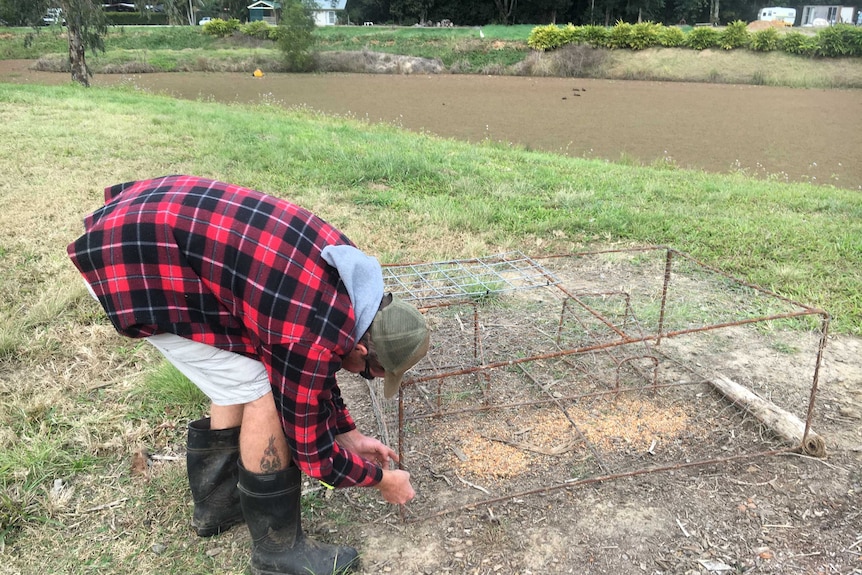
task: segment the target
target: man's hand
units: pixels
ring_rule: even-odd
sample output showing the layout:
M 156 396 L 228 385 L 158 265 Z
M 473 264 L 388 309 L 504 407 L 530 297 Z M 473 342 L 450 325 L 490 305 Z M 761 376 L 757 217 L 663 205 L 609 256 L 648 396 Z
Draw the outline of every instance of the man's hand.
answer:
M 405 504 L 415 497 L 415 492 L 410 482 L 410 475 L 407 471 L 401 470 L 383 470 L 383 478 L 377 487 L 386 501 L 395 504 Z
M 405 504 L 415 497 L 415 492 L 410 482 L 410 474 L 403 470 L 388 470 L 390 460 L 397 462 L 399 458 L 395 452 L 377 439 L 366 437 L 357 430 L 352 431 L 336 436 L 336 440 L 340 446 L 380 466 L 383 470 L 383 479 L 376 486 L 386 501 L 395 504 Z
M 383 443 L 376 439 L 365 436 L 355 429 L 352 431 L 336 436 L 336 440 L 339 445 L 345 449 L 354 453 L 374 463 L 384 469 L 387 469 L 390 460 L 397 462 L 398 458 L 397 454 Z

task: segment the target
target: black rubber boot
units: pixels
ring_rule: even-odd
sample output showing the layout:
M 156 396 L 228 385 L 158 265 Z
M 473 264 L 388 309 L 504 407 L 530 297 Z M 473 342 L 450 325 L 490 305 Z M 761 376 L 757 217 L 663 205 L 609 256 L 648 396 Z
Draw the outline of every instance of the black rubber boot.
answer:
M 190 422 L 188 429 L 187 460 L 187 472 L 194 503 L 192 526 L 199 536 L 206 537 L 218 534 L 243 521 L 243 516 L 237 488 L 238 478 L 237 466 L 239 458 L 239 427 L 221 430 L 210 430 L 210 418 Z
M 358 553 L 354 548 L 320 543 L 306 537 L 302 531 L 300 513 L 301 477 L 299 469 L 293 466 L 272 474 L 252 474 L 239 464 L 239 488 L 242 507 L 251 536 L 253 547 L 250 570 L 253 575 L 332 575 L 349 573 L 358 567 Z

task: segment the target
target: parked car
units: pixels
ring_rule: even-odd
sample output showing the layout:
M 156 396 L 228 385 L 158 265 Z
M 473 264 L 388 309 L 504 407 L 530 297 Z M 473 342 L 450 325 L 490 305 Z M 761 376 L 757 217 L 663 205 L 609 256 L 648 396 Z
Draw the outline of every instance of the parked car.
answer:
M 204 17 L 200 19 L 198 23 L 199 25 L 203 25 L 211 21 L 213 19 L 210 17 Z
M 40 23 L 43 26 L 49 26 L 60 23 L 64 26 L 66 25 L 65 19 L 60 19 L 50 16 L 46 15 L 41 18 Z
M 66 22 L 64 18 L 62 18 L 62 10 L 55 8 L 49 8 L 46 14 L 40 19 L 40 24 L 44 26 L 48 26 L 58 24 L 66 25 Z

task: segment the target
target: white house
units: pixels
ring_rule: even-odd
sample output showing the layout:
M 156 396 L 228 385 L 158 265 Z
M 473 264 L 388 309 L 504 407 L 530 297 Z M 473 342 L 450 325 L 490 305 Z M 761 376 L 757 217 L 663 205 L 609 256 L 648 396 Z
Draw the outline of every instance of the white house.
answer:
M 278 11 L 282 5 L 278 2 L 264 0 L 260 0 L 246 7 L 249 11 L 249 22 L 260 21 L 264 21 L 272 25 L 277 25 L 278 23 L 277 17 Z
M 851 7 L 838 5 L 807 5 L 803 7 L 801 21 L 801 25 L 805 27 L 823 25 L 833 25 L 839 23 L 853 23 L 853 18 L 856 11 L 855 7 Z
M 316 26 L 326 26 L 338 24 L 338 14 L 345 10 L 347 0 L 311 0 L 306 3 L 311 8 Z

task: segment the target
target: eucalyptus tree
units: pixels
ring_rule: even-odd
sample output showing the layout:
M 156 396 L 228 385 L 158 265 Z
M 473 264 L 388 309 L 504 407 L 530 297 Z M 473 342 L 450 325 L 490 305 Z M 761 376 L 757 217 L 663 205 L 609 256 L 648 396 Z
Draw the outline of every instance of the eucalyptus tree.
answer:
M 66 22 L 69 51 L 69 61 L 72 80 L 84 86 L 89 88 L 89 79 L 92 73 L 87 65 L 85 56 L 88 49 L 92 52 L 104 51 L 104 37 L 107 32 L 107 21 L 100 2 L 92 0 L 58 0 L 59 6 L 62 10 L 62 16 Z
M 435 0 L 392 0 L 390 3 L 390 11 L 396 22 L 403 24 L 411 24 L 416 22 L 425 23 L 428 18 L 429 10 L 433 8 Z
M 161 5 L 163 6 L 169 22 L 173 24 L 184 24 L 195 25 L 197 21 L 197 12 L 207 6 L 203 0 L 162 0 Z M 135 4 L 139 10 L 144 11 L 148 2 L 147 0 L 135 0 Z
M 248 14 L 247 6 L 253 2 L 246 0 L 219 0 L 218 4 L 220 8 L 220 13 L 221 13 L 231 18 L 236 18 L 242 21 L 246 21 Z
M 286 0 L 282 5 L 282 11 L 277 33 L 277 44 L 281 52 L 285 63 L 292 71 L 304 71 L 308 69 L 312 60 L 311 49 L 315 41 L 314 35 L 315 27 L 314 19 L 310 8 L 300 0 Z

